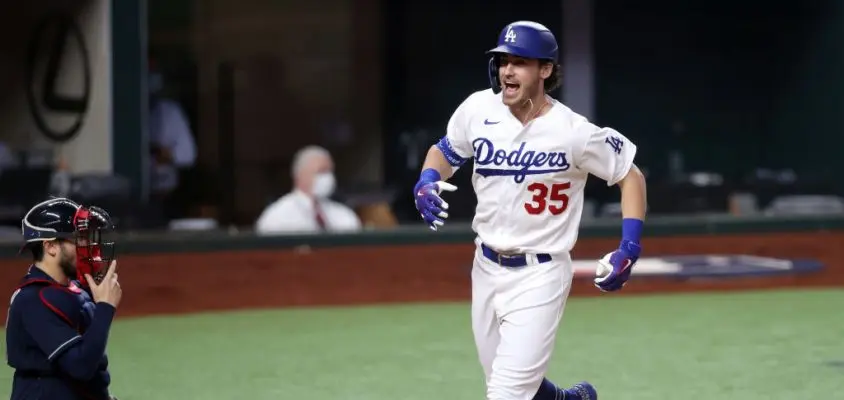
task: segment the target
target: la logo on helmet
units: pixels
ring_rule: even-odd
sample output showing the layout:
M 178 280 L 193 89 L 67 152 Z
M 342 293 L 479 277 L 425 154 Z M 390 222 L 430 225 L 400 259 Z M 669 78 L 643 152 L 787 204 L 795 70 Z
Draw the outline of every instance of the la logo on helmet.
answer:
M 512 27 L 508 27 L 508 30 L 505 35 L 504 41 L 507 42 L 515 43 L 516 39 L 516 34 Z

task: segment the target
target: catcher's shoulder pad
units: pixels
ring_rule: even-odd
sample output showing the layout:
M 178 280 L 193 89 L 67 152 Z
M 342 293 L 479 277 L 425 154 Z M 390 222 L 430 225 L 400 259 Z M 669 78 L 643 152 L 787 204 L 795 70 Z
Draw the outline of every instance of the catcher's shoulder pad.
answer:
M 50 282 L 40 281 L 32 281 L 21 285 L 21 291 L 27 291 L 28 295 L 37 298 L 38 302 L 37 304 L 48 309 L 57 315 L 63 320 L 73 327 L 79 327 L 82 319 L 81 312 L 85 303 L 83 295 L 84 291 L 73 285 L 65 286 Z

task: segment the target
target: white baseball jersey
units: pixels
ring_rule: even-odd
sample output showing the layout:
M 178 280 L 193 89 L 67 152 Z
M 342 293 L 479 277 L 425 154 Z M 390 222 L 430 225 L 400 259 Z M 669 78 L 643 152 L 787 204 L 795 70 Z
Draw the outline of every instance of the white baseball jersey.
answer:
M 455 170 L 470 158 L 474 158 L 473 184 L 478 200 L 472 226 L 481 241 L 490 247 L 502 252 L 518 252 L 558 254 L 571 251 L 576 241 L 583 207 L 584 187 L 590 173 L 613 185 L 626 176 L 633 163 L 637 148 L 635 144 L 614 129 L 598 127 L 553 98 L 548 97 L 552 107 L 547 113 L 523 125 L 502 102 L 501 96 L 488 89 L 473 93 L 460 104 L 449 120 L 446 135 L 437 145 Z

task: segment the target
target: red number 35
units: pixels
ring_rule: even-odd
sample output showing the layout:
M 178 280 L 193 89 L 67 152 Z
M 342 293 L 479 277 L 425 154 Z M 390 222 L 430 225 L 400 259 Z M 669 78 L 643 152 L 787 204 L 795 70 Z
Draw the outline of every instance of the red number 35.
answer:
M 556 183 L 549 186 L 543 183 L 536 182 L 531 184 L 526 188 L 533 193 L 532 202 L 524 203 L 524 208 L 529 214 L 536 215 L 540 214 L 547 209 L 552 215 L 558 215 L 562 213 L 567 209 L 569 201 L 569 196 L 563 192 L 571 187 L 571 182 L 561 183 Z

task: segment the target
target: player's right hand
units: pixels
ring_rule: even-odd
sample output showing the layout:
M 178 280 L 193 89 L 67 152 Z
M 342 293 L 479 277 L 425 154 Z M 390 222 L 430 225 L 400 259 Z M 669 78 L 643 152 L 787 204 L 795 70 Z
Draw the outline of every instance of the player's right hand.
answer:
M 414 189 L 416 207 L 423 219 L 430 228 L 435 231 L 444 224 L 444 220 L 448 217 L 447 209 L 449 204 L 443 200 L 440 196 L 441 191 L 455 191 L 457 187 L 444 181 L 428 182 L 420 181 Z
M 117 264 L 117 260 L 112 260 L 105 275 L 98 285 L 94 278 L 90 275 L 86 273 L 85 278 L 90 288 L 93 299 L 96 303 L 103 302 L 111 305 L 117 309 L 122 297 L 122 290 L 118 281 L 118 276 L 116 272 Z

